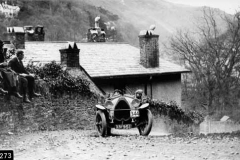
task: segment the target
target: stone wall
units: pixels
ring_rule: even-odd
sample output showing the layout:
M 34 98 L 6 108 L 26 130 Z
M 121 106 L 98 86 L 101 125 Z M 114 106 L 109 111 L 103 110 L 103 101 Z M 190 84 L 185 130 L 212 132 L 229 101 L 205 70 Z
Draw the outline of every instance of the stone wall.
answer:
M 238 123 L 236 123 L 229 121 L 224 122 L 220 121 L 216 121 L 206 120 L 200 124 L 200 133 L 206 134 L 213 133 L 228 133 L 236 131 L 239 131 L 240 129 L 240 124 Z
M 192 123 L 194 124 L 185 124 L 181 122 L 179 122 L 175 120 L 171 120 L 168 116 L 164 116 L 159 114 L 152 108 L 150 108 L 153 114 L 154 115 L 152 133 L 153 131 L 155 135 L 167 135 L 172 134 L 181 136 L 185 135 L 193 135 L 191 134 L 198 135 L 200 132 L 200 125 L 198 124 Z
M 38 82 L 38 90 L 43 96 L 39 98 L 35 98 L 31 103 L 27 104 L 21 102 L 23 101 L 12 96 L 10 101 L 6 100 L 5 96 L 0 96 L 0 124 L 1 132 L 27 131 L 50 130 L 78 129 L 94 129 L 95 125 L 95 104 L 97 103 L 97 99 L 93 97 L 86 97 L 80 94 L 76 94 L 66 93 L 62 95 L 58 95 L 52 96 L 48 91 L 48 86 L 43 82 Z

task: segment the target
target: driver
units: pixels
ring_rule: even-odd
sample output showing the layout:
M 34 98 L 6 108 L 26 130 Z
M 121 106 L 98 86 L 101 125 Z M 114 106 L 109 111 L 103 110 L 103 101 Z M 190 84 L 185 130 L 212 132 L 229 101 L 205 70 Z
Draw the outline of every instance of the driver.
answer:
M 117 96 L 122 95 L 122 91 L 118 89 L 115 89 L 114 92 L 113 96 Z
M 135 98 L 140 99 L 138 100 L 142 100 L 143 90 L 139 89 L 135 92 Z

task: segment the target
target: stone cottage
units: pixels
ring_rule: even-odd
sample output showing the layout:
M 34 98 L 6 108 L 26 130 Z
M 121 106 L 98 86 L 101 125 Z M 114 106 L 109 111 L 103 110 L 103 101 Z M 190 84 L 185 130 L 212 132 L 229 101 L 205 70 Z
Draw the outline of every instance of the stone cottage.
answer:
M 138 89 L 142 89 L 146 95 L 152 98 L 167 101 L 175 100 L 181 107 L 181 74 L 186 73 L 190 71 L 180 66 L 165 60 L 159 57 L 158 35 L 139 35 L 140 49 L 125 43 L 76 43 L 79 49 L 80 49 L 79 58 L 72 59 L 71 61 L 76 61 L 86 72 L 95 84 L 106 93 L 110 93 L 114 91 L 114 89 L 123 89 L 127 93 L 134 93 Z M 60 63 L 61 58 L 59 50 L 61 50 L 68 42 L 36 42 L 25 42 L 25 49 L 23 49 L 25 53 L 25 64 L 29 63 L 29 61 L 36 63 L 47 63 L 54 60 Z

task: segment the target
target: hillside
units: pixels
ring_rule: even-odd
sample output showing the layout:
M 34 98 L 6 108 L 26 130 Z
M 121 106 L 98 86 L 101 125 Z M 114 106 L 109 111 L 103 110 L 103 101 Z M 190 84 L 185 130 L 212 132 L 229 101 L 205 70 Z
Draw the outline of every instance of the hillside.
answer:
M 190 29 L 193 30 L 198 24 L 200 19 L 203 15 L 203 7 L 195 7 L 177 4 L 175 4 L 162 0 L 113 0 L 110 1 L 106 0 L 97 0 L 99 1 L 91 0 L 82 0 L 92 5 L 99 6 L 110 11 L 110 12 L 114 13 L 118 15 L 120 24 L 128 23 L 133 25 L 135 29 L 139 32 L 139 31 L 144 29 L 148 29 L 151 24 L 155 24 L 156 28 L 155 32 L 160 35 L 160 44 L 168 41 L 168 37 L 176 33 L 177 30 L 181 29 L 186 30 Z M 126 27 L 124 31 L 130 34 L 133 34 L 130 27 Z M 131 39 L 131 43 L 137 44 L 137 36 L 135 40 L 131 35 L 132 41 Z M 218 14 L 224 14 L 224 12 L 217 9 L 214 10 Z M 222 24 L 222 20 L 218 16 L 218 23 Z M 125 40 L 129 38 L 125 34 L 124 38 Z
M 0 17 L 0 30 L 1 36 L 6 30 L 6 26 L 17 26 L 34 25 L 32 26 L 40 25 L 44 25 L 46 34 L 46 41 L 62 41 L 66 40 L 75 41 L 80 41 L 86 38 L 87 29 L 94 26 L 94 20 L 97 15 L 101 15 L 100 26 L 105 29 L 108 35 L 108 32 L 104 23 L 104 22 L 111 21 L 116 22 L 119 18 L 118 16 L 106 10 L 97 8 L 84 2 L 80 3 L 74 0 L 62 1 L 56 0 L 36 1 L 18 1 L 17 5 L 20 6 L 21 10 L 17 18 L 13 19 L 6 19 L 2 14 Z M 120 32 L 117 36 L 119 41 L 123 41 Z
M 124 41 L 136 46 L 138 46 L 138 38 L 137 36 L 140 30 L 148 29 L 151 24 L 155 24 L 156 28 L 155 32 L 160 35 L 160 44 L 168 41 L 168 37 L 174 34 L 177 29 L 192 29 L 196 27 L 201 16 L 203 8 L 199 7 L 193 7 L 171 3 L 163 0 L 116 0 L 70 0 L 66 1 L 58 0 L 44 0 L 38 1 L 17 1 L 21 9 L 20 13 L 17 19 L 6 20 L 1 16 L 0 32 L 3 33 L 6 26 L 13 26 L 36 25 L 41 24 L 45 26 L 46 30 L 46 40 L 54 41 L 61 40 L 68 40 L 81 41 L 86 37 L 86 33 L 89 26 L 94 26 L 94 19 L 97 15 L 101 16 L 100 26 L 106 30 L 108 35 L 110 32 L 105 24 L 107 23 L 111 26 L 115 26 L 117 30 L 117 35 L 118 41 Z M 219 14 L 223 14 L 224 12 L 216 10 Z M 222 22 L 219 18 L 219 23 L 223 23 Z

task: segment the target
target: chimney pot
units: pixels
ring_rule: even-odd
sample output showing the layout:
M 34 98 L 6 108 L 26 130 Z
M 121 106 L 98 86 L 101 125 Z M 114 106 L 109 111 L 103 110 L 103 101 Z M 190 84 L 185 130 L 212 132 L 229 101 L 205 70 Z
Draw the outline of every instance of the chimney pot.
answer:
M 61 60 L 61 65 L 65 65 L 67 68 L 78 67 L 80 66 L 79 60 L 79 56 L 80 48 L 79 50 L 75 42 L 68 42 L 64 49 L 60 49 L 59 52 L 60 50 Z

